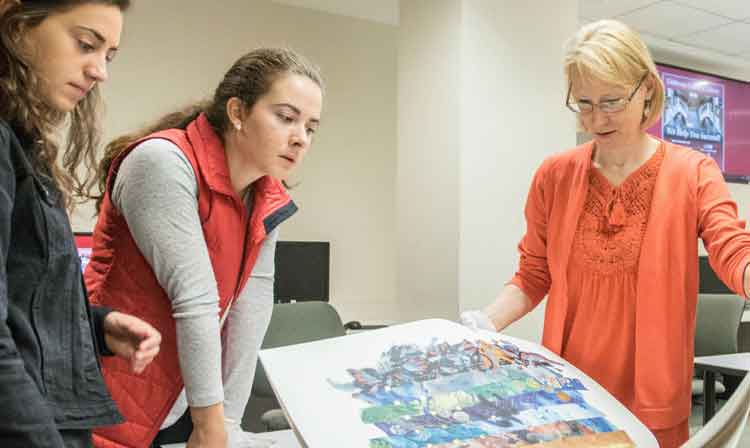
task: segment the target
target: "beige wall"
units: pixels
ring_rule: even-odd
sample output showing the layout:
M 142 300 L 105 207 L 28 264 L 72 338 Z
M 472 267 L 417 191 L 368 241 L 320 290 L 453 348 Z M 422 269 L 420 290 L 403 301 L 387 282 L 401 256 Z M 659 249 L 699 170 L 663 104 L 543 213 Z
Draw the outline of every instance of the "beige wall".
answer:
M 461 24 L 461 0 L 438 0 L 427 2 L 416 0 L 401 0 L 398 58 L 398 116 L 397 199 L 397 293 L 403 319 L 408 320 L 431 317 L 455 319 L 458 314 L 458 251 L 461 133 L 461 88 L 460 84 L 462 57 L 460 49 L 462 35 Z
M 532 175 L 546 156 L 575 146 L 575 117 L 564 106 L 565 83 L 561 67 L 563 42 L 576 30 L 578 0 L 544 1 L 544 15 L 526 3 L 513 0 L 465 0 L 463 11 L 463 53 L 467 65 L 462 78 L 462 129 L 461 176 L 459 305 L 462 310 L 483 306 L 493 299 L 517 269 L 518 259 L 517 245 L 526 228 L 523 210 Z M 508 334 L 534 341 L 541 341 L 545 302 L 504 331 Z
M 576 29 L 576 0 L 547 2 L 545 16 L 513 0 L 401 0 L 399 46 L 399 116 L 397 181 L 398 227 L 398 297 L 404 319 L 435 317 L 456 319 L 460 310 L 482 307 L 491 301 L 513 273 L 518 261 L 517 244 L 524 231 L 523 206 L 532 174 L 545 156 L 575 144 L 574 118 L 562 105 L 565 84 L 560 67 L 563 40 Z M 539 307 L 506 332 L 530 340 L 540 340 L 544 306 Z
M 366 321 L 394 320 L 397 316 L 395 297 L 395 215 L 396 77 L 396 27 L 262 1 L 226 0 L 211 3 L 179 0 L 137 1 L 127 16 L 121 51 L 111 68 L 111 81 L 105 90 L 108 102 L 107 135 L 112 136 L 132 130 L 174 108 L 210 94 L 230 65 L 243 53 L 257 46 L 289 46 L 301 52 L 321 66 L 327 85 L 322 125 L 312 149 L 295 179 L 302 183 L 291 192 L 301 210 L 281 228 L 281 238 L 287 240 L 323 240 L 331 242 L 331 299 L 345 320 L 358 319 Z M 75 230 L 86 231 L 93 229 L 92 208 L 86 207 L 76 213 L 73 222 Z

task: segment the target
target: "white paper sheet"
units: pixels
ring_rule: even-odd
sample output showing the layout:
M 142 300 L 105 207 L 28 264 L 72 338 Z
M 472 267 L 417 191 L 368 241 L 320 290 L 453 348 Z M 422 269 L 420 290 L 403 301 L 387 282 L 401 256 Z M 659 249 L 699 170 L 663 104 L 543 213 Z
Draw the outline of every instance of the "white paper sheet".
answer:
M 431 319 L 315 342 L 260 351 L 260 356 L 271 384 L 292 426 L 303 443 L 310 447 L 484 447 L 503 446 L 519 434 L 538 443 L 562 439 L 575 446 L 576 437 L 592 431 L 607 437 L 624 434 L 639 447 L 658 447 L 655 438 L 631 413 L 600 386 L 577 369 L 539 345 L 499 334 L 472 331 L 463 326 L 447 320 Z M 596 446 L 628 446 L 614 443 Z

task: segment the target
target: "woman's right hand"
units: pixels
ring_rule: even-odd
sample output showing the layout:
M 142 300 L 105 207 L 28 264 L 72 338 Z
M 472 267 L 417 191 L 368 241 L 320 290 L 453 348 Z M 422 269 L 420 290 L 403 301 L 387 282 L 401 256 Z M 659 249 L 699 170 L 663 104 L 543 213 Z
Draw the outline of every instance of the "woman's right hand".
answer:
M 529 297 L 525 295 L 522 290 L 515 285 L 510 283 L 505 285 L 494 301 L 481 310 L 472 310 L 461 313 L 460 322 L 464 325 L 474 330 L 486 330 L 494 332 L 503 331 L 506 327 L 520 318 L 532 310 L 533 306 Z
M 471 310 L 469 311 L 465 311 L 460 314 L 460 323 L 465 326 L 475 331 L 480 330 L 496 332 L 497 330 L 491 320 L 480 310 Z

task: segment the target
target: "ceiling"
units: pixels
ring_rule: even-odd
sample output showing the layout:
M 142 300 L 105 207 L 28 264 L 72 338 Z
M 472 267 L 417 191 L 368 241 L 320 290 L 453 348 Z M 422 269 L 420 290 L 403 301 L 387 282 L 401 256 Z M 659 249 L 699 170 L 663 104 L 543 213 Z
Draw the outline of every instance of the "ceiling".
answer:
M 732 59 L 738 64 L 750 66 L 750 0 L 658 0 L 579 0 L 579 15 L 582 21 L 589 21 L 604 18 L 615 18 L 624 22 L 639 31 L 647 41 L 677 45 L 685 47 L 685 52 L 689 52 L 693 49 L 727 62 Z
M 638 30 L 652 49 L 710 65 L 734 68 L 739 77 L 750 80 L 750 0 L 579 0 L 579 17 L 582 23 L 603 18 L 616 18 Z M 399 0 L 271 0 L 279 3 L 374 21 L 391 25 L 399 25 Z

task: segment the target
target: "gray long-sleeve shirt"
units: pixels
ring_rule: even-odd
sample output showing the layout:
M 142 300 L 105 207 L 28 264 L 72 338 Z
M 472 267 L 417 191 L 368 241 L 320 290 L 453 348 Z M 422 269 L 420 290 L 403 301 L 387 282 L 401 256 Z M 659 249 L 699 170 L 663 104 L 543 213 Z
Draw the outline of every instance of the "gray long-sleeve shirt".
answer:
M 178 147 L 165 139 L 150 139 L 138 145 L 122 162 L 112 192 L 112 202 L 125 218 L 137 246 L 153 269 L 158 281 L 171 300 L 176 326 L 179 361 L 187 399 L 179 398 L 162 427 L 170 426 L 185 410 L 186 406 L 204 407 L 224 401 L 225 415 L 228 420 L 237 422 L 241 419 L 251 388 L 259 347 L 269 322 L 273 300 L 274 254 L 278 230 L 274 230 L 265 240 L 248 282 L 228 314 L 223 342 L 218 315 L 218 292 L 198 213 L 198 189 L 195 175 L 189 161 Z

